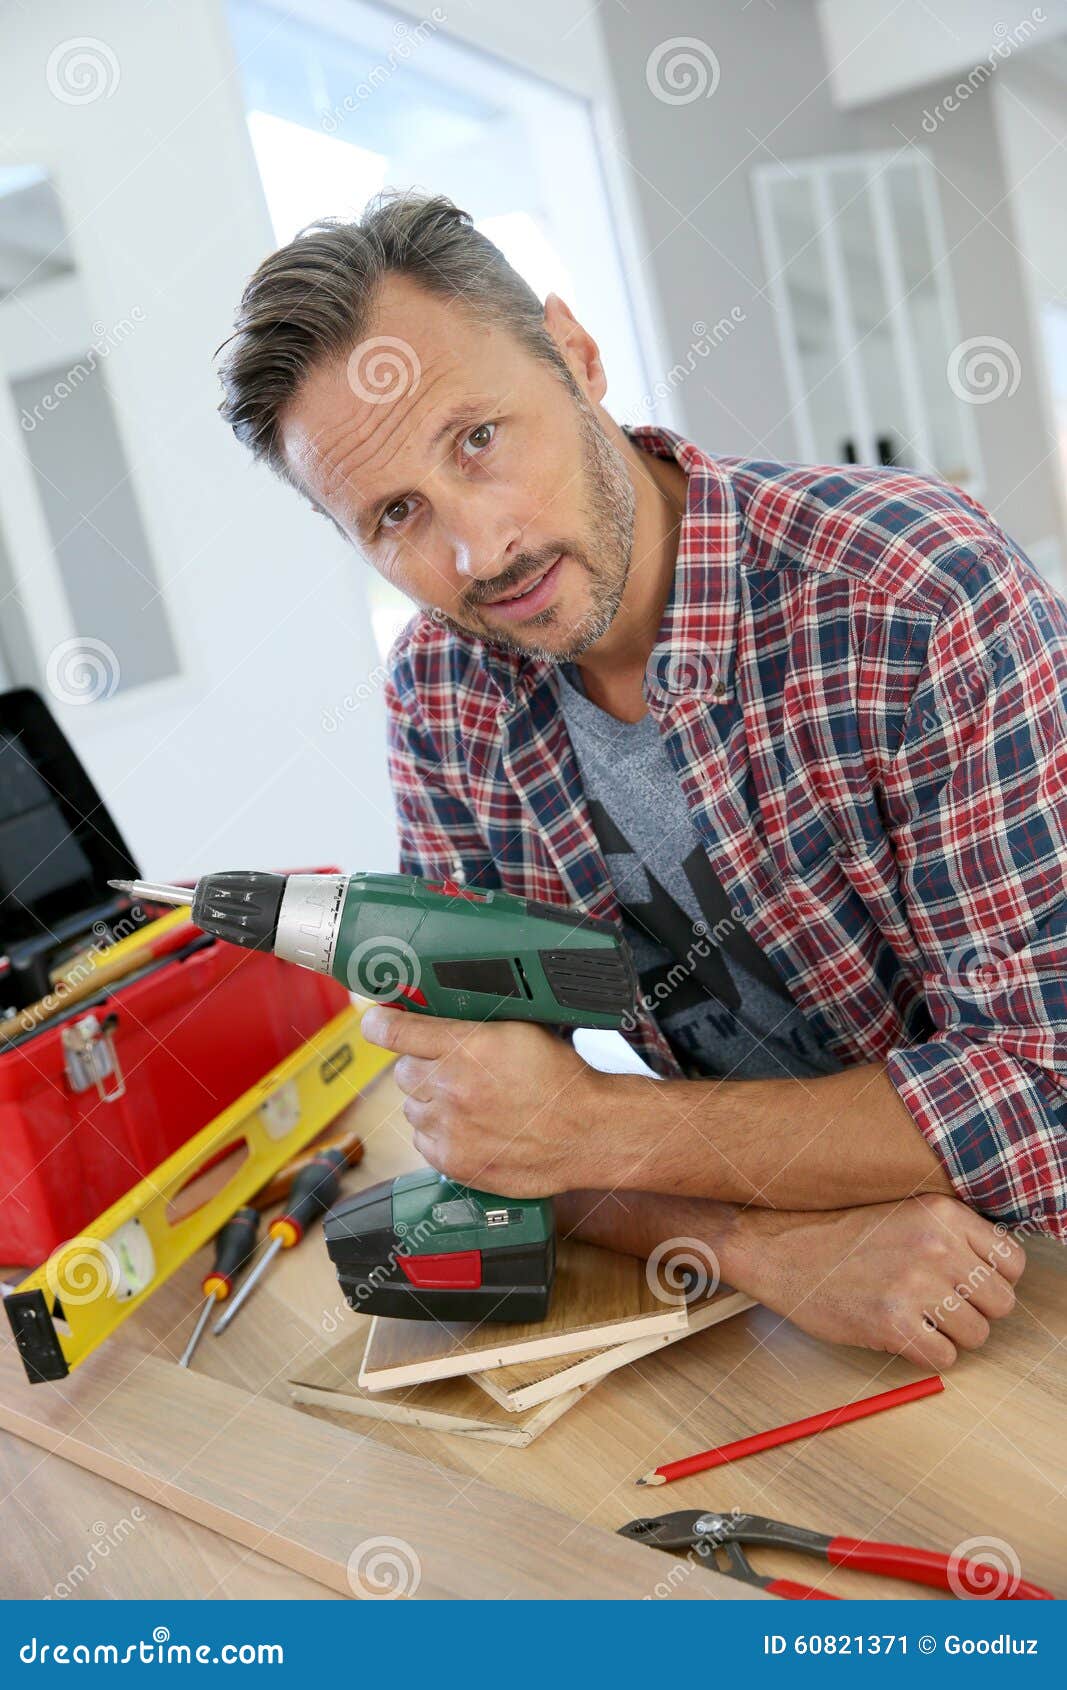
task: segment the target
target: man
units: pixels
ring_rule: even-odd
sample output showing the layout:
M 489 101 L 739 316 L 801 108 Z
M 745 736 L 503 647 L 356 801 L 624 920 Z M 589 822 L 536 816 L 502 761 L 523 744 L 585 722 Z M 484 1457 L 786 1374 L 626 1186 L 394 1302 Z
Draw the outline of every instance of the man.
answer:
M 953 486 L 895 471 L 715 459 L 663 430 L 621 430 L 602 405 L 608 382 L 594 341 L 557 296 L 542 303 L 449 201 L 404 196 L 377 201 L 357 224 L 320 224 L 265 261 L 247 287 L 223 366 L 224 416 L 245 443 L 330 517 L 375 569 L 422 607 L 390 654 L 390 760 L 405 871 L 505 890 L 623 922 L 643 988 L 630 1040 L 660 1077 L 597 1074 L 553 1031 L 523 1024 L 434 1021 L 378 1007 L 364 1017 L 366 1035 L 400 1053 L 395 1071 L 419 1150 L 446 1175 L 510 1195 L 554 1194 L 562 1228 L 634 1253 L 696 1239 L 729 1280 L 814 1334 L 946 1367 L 1011 1309 L 1025 1254 L 1006 1229 L 1023 1223 L 1063 1237 L 1067 1162 L 1067 609 L 981 507 Z

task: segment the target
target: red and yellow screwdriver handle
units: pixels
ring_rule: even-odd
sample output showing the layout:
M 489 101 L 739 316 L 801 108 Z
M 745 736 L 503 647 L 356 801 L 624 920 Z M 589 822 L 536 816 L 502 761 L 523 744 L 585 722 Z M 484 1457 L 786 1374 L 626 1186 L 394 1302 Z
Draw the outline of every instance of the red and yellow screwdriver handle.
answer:
M 268 1234 L 271 1241 L 243 1282 L 237 1294 L 212 1329 L 217 1334 L 223 1333 L 279 1252 L 298 1243 L 309 1223 L 326 1212 L 340 1196 L 340 1175 L 348 1164 L 346 1152 L 338 1146 L 325 1146 L 308 1159 L 293 1181 L 285 1213 L 269 1224 Z
M 327 1146 L 311 1156 L 300 1170 L 290 1189 L 288 1209 L 268 1225 L 268 1236 L 287 1249 L 299 1243 L 308 1224 L 323 1213 L 336 1201 L 339 1190 L 338 1180 L 347 1165 L 347 1157 L 341 1147 Z
M 216 1253 L 212 1268 L 203 1278 L 201 1288 L 204 1295 L 222 1303 L 232 1294 L 234 1277 L 247 1263 L 254 1251 L 261 1217 L 257 1209 L 249 1205 L 237 1210 L 219 1233 L 216 1243 Z

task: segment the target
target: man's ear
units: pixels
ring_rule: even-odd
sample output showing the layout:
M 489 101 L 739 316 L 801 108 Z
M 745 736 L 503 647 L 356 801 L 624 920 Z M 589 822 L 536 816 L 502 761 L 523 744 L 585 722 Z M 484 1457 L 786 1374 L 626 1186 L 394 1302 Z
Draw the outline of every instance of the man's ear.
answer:
M 556 343 L 573 375 L 588 399 L 598 404 L 605 396 L 607 383 L 597 344 L 577 320 L 567 304 L 556 294 L 550 292 L 545 299 L 544 310 L 545 327 Z

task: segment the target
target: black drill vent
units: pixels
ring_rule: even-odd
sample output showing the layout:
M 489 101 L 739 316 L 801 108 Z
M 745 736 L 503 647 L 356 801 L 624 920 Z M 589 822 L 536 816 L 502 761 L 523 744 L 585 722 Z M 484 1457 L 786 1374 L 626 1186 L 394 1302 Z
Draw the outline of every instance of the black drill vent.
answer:
M 548 981 L 558 1001 L 567 1008 L 619 1015 L 620 1019 L 633 1011 L 636 992 L 636 980 L 628 949 L 623 946 L 616 950 L 541 950 L 538 954 Z

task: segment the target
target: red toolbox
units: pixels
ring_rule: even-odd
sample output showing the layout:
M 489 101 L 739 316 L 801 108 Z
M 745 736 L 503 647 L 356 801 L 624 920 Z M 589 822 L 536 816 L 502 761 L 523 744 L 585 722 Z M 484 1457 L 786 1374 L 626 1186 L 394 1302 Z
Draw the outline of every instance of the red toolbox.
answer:
M 345 1006 L 349 994 L 331 979 L 211 939 L 190 926 L 170 929 L 168 955 L 0 1046 L 0 1265 L 32 1267 L 84 1227 Z M 108 878 L 139 878 L 141 872 L 39 695 L 21 689 L 0 696 L 0 1006 L 21 1008 L 48 992 L 48 962 L 62 945 L 98 947 L 162 913 L 108 892 Z

